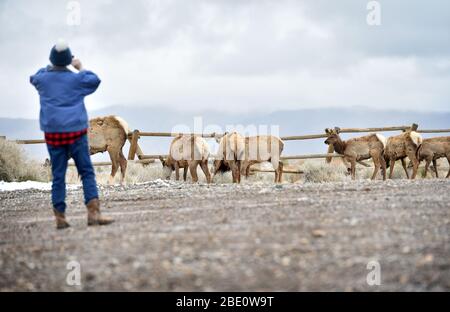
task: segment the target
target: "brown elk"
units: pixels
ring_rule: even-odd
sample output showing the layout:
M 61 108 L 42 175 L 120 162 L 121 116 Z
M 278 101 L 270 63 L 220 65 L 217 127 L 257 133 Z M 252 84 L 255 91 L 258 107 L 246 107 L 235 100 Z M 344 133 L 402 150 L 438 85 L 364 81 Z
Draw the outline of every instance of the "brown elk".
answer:
M 241 177 L 240 171 L 241 165 L 241 160 L 243 159 L 245 150 L 245 139 L 240 134 L 236 132 L 226 133 L 220 138 L 216 138 L 219 144 L 219 147 L 216 158 L 214 162 L 214 176 L 218 173 L 222 173 L 226 171 L 231 170 L 232 174 L 233 183 L 240 183 Z
M 339 135 L 339 128 L 334 129 L 325 129 L 328 137 L 324 143 L 328 145 L 333 145 L 335 151 L 343 156 L 344 161 L 349 162 L 351 166 L 351 173 L 353 181 L 356 177 L 356 162 L 372 158 L 374 163 L 374 171 L 372 176 L 372 180 L 375 179 L 380 167 L 382 168 L 383 180 L 386 180 L 386 164 L 383 155 L 386 142 L 385 137 L 380 134 L 372 134 L 343 141 Z
M 408 180 L 410 178 L 407 169 L 405 158 L 408 157 L 413 165 L 413 173 L 411 179 L 415 178 L 417 174 L 419 163 L 417 156 L 417 151 L 419 147 L 422 142 L 422 138 L 420 134 L 414 131 L 407 130 L 403 133 L 396 136 L 389 137 L 386 146 L 384 156 L 386 162 L 388 167 L 390 167 L 389 179 L 392 179 L 395 162 L 400 159 Z
M 446 157 L 450 166 L 450 136 L 445 137 L 436 137 L 432 138 L 424 139 L 422 143 L 417 150 L 417 158 L 419 161 L 425 160 L 426 162 L 424 176 L 428 175 L 427 174 L 430 163 L 433 162 L 433 166 L 435 171 L 436 177 L 439 178 L 436 160 L 442 157 Z M 450 177 L 450 167 L 449 169 L 446 179 Z
M 106 151 L 109 153 L 112 165 L 112 169 L 108 183 L 113 184 L 115 175 L 120 165 L 121 175 L 120 183 L 123 184 L 125 177 L 127 165 L 127 161 L 123 153 L 122 149 L 128 138 L 129 129 L 127 123 L 121 118 L 117 116 L 106 116 L 95 118 L 90 120 L 90 127 L 88 132 L 90 151 L 91 155 L 101 152 L 102 153 Z
M 214 162 L 215 174 L 219 172 L 223 172 L 231 170 L 233 175 L 233 182 L 240 183 L 240 179 L 241 175 L 248 177 L 250 173 L 250 168 L 253 164 L 270 161 L 275 171 L 275 183 L 280 183 L 282 180 L 283 163 L 279 160 L 285 144 L 278 137 L 265 135 L 257 136 L 243 137 L 236 133 L 233 133 L 225 140 L 220 141 L 218 157 Z M 235 164 L 235 171 L 230 167 Z M 225 152 L 228 146 L 228 153 Z
M 282 183 L 283 164 L 280 159 L 281 158 L 281 154 L 284 148 L 284 143 L 280 138 L 275 136 L 262 135 L 260 136 L 255 136 L 245 137 L 245 148 L 244 157 L 241 164 L 241 172 L 248 178 L 250 171 L 250 167 L 254 164 L 264 162 L 266 161 L 271 162 L 275 172 L 275 183 Z
M 199 164 L 204 173 L 208 183 L 211 183 L 211 177 L 208 166 L 208 160 L 210 153 L 208 144 L 203 138 L 193 135 L 180 135 L 173 139 L 170 146 L 168 158 L 159 157 L 163 167 L 163 172 L 164 178 L 169 179 L 173 171 L 175 171 L 177 182 L 179 179 L 179 169 L 183 167 L 183 178 L 185 182 L 187 178 L 187 170 L 189 169 L 193 182 L 198 182 L 197 168 Z

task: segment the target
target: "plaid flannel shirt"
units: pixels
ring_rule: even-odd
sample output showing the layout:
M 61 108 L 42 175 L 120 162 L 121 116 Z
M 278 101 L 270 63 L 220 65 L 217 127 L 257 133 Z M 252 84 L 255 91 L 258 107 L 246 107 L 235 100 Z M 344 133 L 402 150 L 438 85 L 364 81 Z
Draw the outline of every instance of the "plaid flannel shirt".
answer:
M 83 130 L 73 132 L 55 133 L 51 133 L 45 132 L 45 140 L 47 144 L 54 146 L 59 146 L 72 144 L 80 138 L 87 133 L 87 129 L 83 129 Z

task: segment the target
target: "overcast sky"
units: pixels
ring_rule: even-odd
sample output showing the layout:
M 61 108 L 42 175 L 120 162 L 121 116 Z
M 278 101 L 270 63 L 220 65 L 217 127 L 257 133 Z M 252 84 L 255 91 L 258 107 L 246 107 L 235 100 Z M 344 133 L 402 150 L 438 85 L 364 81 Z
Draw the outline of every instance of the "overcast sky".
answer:
M 336 106 L 367 106 L 373 108 L 389 108 L 423 110 L 450 110 L 450 1 L 381 0 L 381 26 L 369 26 L 366 21 L 368 0 L 319 1 L 245 0 L 115 1 L 99 0 L 79 1 L 81 12 L 80 25 L 71 26 L 67 23 L 74 11 L 67 8 L 70 1 L 41 1 L 0 0 L 0 116 L 37 118 L 39 107 L 37 94 L 28 81 L 30 74 L 47 65 L 50 48 L 59 37 L 66 38 L 74 55 L 81 59 L 85 67 L 96 72 L 102 80 L 99 90 L 85 101 L 90 109 L 114 105 L 136 105 L 163 106 L 183 110 L 256 111 Z

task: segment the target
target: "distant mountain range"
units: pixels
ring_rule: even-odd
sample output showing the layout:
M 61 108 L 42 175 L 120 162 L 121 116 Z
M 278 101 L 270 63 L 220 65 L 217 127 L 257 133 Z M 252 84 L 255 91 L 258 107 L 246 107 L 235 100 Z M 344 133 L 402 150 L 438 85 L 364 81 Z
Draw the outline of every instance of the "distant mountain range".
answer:
M 129 123 L 130 129 L 138 129 L 142 131 L 169 132 L 176 126 L 184 125 L 193 131 L 195 117 L 201 116 L 204 132 L 222 132 L 229 125 L 240 125 L 244 127 L 266 125 L 269 129 L 271 125 L 279 126 L 280 136 L 322 133 L 326 127 L 375 127 L 409 125 L 413 123 L 418 123 L 420 128 L 450 128 L 450 112 L 429 112 L 382 110 L 375 110 L 362 107 L 352 108 L 328 108 L 306 109 L 265 113 L 260 112 L 251 114 L 229 113 L 217 113 L 212 110 L 208 111 L 189 113 L 171 110 L 164 108 L 137 106 L 113 106 L 89 112 L 91 117 L 115 114 L 122 117 Z M 0 135 L 5 135 L 11 139 L 34 139 L 43 137 L 37 120 L 23 119 L 0 118 Z M 322 139 L 303 141 L 291 141 L 286 144 L 284 154 L 315 153 L 323 153 L 326 149 Z M 140 144 L 144 152 L 148 154 L 167 153 L 170 138 L 141 138 Z M 25 149 L 33 157 L 41 160 L 48 156 L 44 145 L 28 145 Z M 97 160 L 106 159 L 107 155 L 96 156 Z M 387 137 L 393 133 L 386 133 Z M 128 150 L 128 143 L 125 148 Z

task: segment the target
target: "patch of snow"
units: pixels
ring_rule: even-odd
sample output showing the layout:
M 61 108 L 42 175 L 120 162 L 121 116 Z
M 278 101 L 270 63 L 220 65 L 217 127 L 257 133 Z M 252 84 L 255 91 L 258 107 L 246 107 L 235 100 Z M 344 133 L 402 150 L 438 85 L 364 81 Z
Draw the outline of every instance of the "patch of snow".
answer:
M 51 190 L 51 187 L 52 183 L 50 182 L 25 181 L 23 182 L 10 182 L 0 181 L 0 191 L 9 191 L 24 190 L 28 189 L 47 190 Z M 66 185 L 67 189 L 75 189 L 81 186 L 79 185 Z

